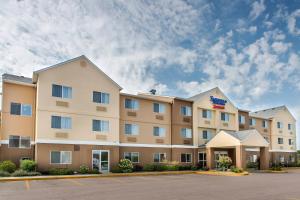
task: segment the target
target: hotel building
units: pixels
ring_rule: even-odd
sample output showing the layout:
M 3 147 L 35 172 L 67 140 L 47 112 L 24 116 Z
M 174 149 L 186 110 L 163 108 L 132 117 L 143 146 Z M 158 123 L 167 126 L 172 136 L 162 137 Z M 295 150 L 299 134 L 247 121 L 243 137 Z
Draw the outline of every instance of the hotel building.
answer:
M 270 163 L 291 163 L 296 162 L 296 120 L 285 106 L 254 112 L 239 109 L 217 88 L 202 93 L 190 98 L 182 98 L 156 95 L 151 93 L 127 94 L 121 92 L 122 88 L 88 59 L 84 55 L 34 72 L 32 78 L 28 78 L 9 74 L 2 74 L 2 100 L 0 145 L 0 160 L 11 160 L 17 164 L 24 159 L 33 159 L 37 161 L 39 170 L 44 171 L 54 167 L 78 169 L 82 164 L 106 173 L 123 158 L 130 159 L 134 164 L 141 165 L 152 163 L 165 163 L 166 161 L 183 165 L 199 165 L 203 167 L 213 168 L 217 167 L 216 161 L 220 155 L 227 155 L 231 157 L 234 165 L 245 168 L 247 163 L 259 160 L 261 169 L 267 169 Z

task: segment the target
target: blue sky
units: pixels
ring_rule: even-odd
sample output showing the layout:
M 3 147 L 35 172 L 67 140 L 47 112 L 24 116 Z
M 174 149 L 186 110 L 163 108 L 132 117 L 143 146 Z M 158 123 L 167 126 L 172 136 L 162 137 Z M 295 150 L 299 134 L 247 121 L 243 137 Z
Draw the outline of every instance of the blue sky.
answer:
M 129 92 L 147 91 L 152 88 L 156 88 L 160 94 L 188 97 L 197 93 L 219 86 L 239 108 L 254 110 L 286 104 L 300 122 L 300 1 L 292 0 L 287 1 L 279 0 L 238 1 L 234 0 L 214 1 L 199 0 L 129 1 L 94 0 L 84 1 L 30 1 L 26 0 L 12 1 L 0 0 L 0 73 L 8 72 L 28 76 L 32 76 L 32 71 L 84 54 Z

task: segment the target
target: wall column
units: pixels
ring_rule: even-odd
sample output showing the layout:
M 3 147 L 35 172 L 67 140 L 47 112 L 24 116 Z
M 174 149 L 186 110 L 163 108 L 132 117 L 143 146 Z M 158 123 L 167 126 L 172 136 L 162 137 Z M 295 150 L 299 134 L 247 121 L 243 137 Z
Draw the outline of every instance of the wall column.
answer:
M 236 167 L 242 168 L 245 169 L 246 167 L 246 157 L 245 159 L 246 154 L 243 146 L 236 146 L 235 150 L 236 158 Z
M 264 170 L 269 169 L 270 156 L 269 149 L 268 147 L 260 147 L 260 170 Z
M 213 169 L 215 167 L 214 164 L 215 164 L 214 161 L 214 155 L 213 148 L 208 147 L 207 149 L 206 147 L 206 154 L 207 166 L 209 169 Z

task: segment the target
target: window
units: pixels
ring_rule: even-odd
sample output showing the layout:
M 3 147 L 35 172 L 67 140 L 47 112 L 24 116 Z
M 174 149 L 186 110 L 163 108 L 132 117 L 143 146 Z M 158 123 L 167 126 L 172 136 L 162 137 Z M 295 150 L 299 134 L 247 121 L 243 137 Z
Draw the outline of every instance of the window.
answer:
M 181 131 L 181 136 L 184 138 L 192 138 L 192 130 L 188 128 L 182 128 Z
M 292 130 L 292 124 L 288 124 L 288 130 Z
M 153 135 L 156 136 L 161 137 L 165 137 L 165 128 L 159 127 L 153 127 Z
M 212 115 L 212 114 L 211 110 L 202 110 L 202 117 L 207 119 L 211 119 Z
M 202 133 L 202 138 L 205 139 L 211 139 L 211 132 L 208 130 L 203 130 Z
M 181 114 L 184 116 L 191 116 L 192 115 L 191 112 L 191 107 L 187 106 L 181 106 Z
M 93 120 L 93 126 L 92 124 L 93 131 L 102 132 L 108 132 L 109 130 L 109 121 L 101 120 Z
M 289 145 L 293 145 L 294 144 L 292 139 L 289 139 Z
M 283 127 L 283 123 L 281 122 L 277 122 L 277 128 L 282 129 Z
M 13 103 L 13 101 L 11 104 L 10 113 L 13 115 L 31 116 L 32 114 L 32 106 L 28 104 Z
M 125 108 L 129 109 L 138 110 L 139 106 L 139 104 L 138 100 L 129 99 L 125 99 Z
M 124 159 L 128 159 L 129 160 L 133 163 L 139 163 L 139 153 L 137 152 L 124 152 Z
M 227 122 L 229 121 L 229 114 L 224 112 L 221 112 L 221 120 Z
M 249 121 L 250 126 L 255 126 L 256 124 L 256 119 L 251 118 Z
M 239 123 L 241 124 L 245 124 L 245 116 L 241 115 L 239 115 Z
M 72 152 L 70 151 L 51 151 L 50 154 L 50 164 L 71 164 L 72 162 Z
M 58 97 L 62 98 L 71 99 L 72 97 L 72 88 L 70 87 L 60 85 L 52 84 L 52 96 L 54 97 Z
M 51 116 L 51 128 L 60 129 L 71 129 L 72 127 L 72 121 L 70 117 L 53 116 Z
M 198 159 L 199 167 L 202 168 L 206 167 L 206 153 L 204 152 L 199 152 L 198 155 Z
M 154 162 L 159 163 L 164 162 L 166 159 L 166 153 L 154 153 L 153 160 Z
M 285 159 L 283 155 L 280 155 L 279 158 L 280 162 L 283 163 L 284 163 Z
M 283 144 L 283 138 L 278 138 L 278 144 Z
M 157 113 L 164 113 L 165 111 L 165 105 L 163 104 L 157 103 L 153 103 L 153 111 Z
M 262 127 L 264 128 L 268 128 L 268 122 L 265 120 L 263 120 L 262 123 Z
M 181 156 L 181 162 L 184 163 L 191 163 L 192 161 L 192 154 L 190 153 L 182 153 Z
M 125 134 L 130 135 L 138 135 L 139 133 L 139 126 L 134 124 L 125 124 Z
M 93 92 L 93 102 L 97 103 L 108 104 L 109 104 L 109 96 L 111 96 L 107 93 L 100 92 L 94 91 Z
M 30 148 L 30 137 L 18 136 L 14 136 L 10 135 L 9 138 L 9 148 Z

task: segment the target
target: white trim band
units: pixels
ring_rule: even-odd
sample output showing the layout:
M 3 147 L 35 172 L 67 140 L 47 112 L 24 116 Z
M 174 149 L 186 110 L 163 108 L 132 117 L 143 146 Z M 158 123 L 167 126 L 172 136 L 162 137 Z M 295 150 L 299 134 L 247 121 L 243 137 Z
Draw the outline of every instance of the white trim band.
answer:
M 245 148 L 245 151 L 252 152 L 260 152 L 260 149 L 258 148 Z
M 275 149 L 271 149 L 273 150 L 269 150 L 269 152 L 280 152 L 293 153 L 298 152 L 295 150 L 289 150 Z

